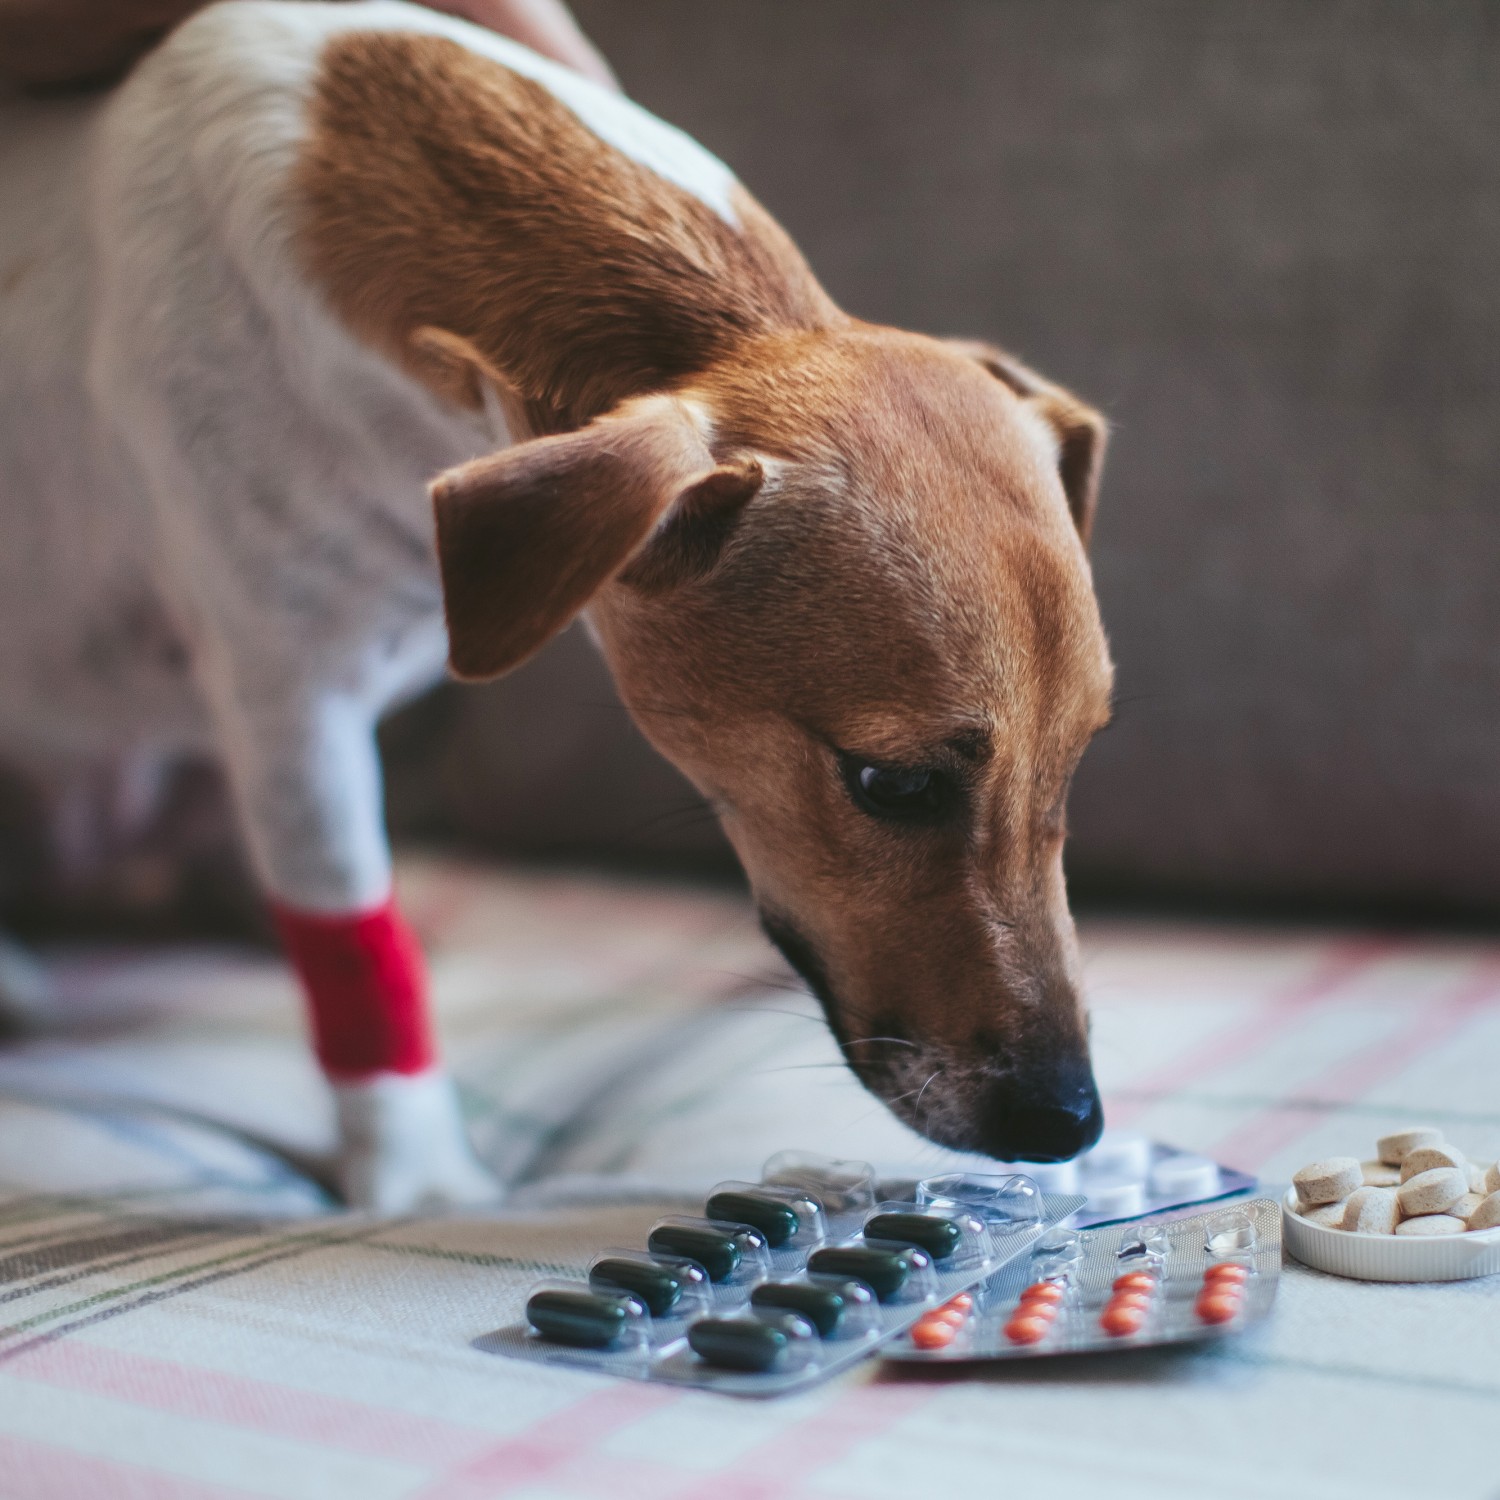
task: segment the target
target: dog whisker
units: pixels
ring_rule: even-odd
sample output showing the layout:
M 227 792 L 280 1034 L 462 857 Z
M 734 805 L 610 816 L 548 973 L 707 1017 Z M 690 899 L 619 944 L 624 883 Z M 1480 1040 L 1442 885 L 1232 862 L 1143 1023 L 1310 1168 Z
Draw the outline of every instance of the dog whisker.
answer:
M 619 830 L 616 838 L 631 838 L 653 830 L 699 826 L 715 821 L 718 815 L 713 808 L 700 802 L 692 802 L 664 810 Z
M 931 1083 L 945 1070 L 940 1065 L 928 1078 L 919 1091 L 913 1109 L 913 1116 L 917 1115 L 921 1108 L 922 1099 Z
M 726 1011 L 737 1014 L 748 1015 L 773 1015 L 815 1022 L 820 1022 L 821 1018 L 815 1015 L 795 1011 L 783 1008 L 751 1004 L 741 1005 L 731 1004 L 721 1007 Z
M 719 969 L 712 971 L 722 977 L 736 979 L 748 984 L 781 992 L 806 996 L 808 993 L 805 987 L 799 983 L 783 979 L 775 975 L 747 974 L 736 971 Z M 822 1018 L 809 1013 L 807 1018 L 821 1020 Z
M 926 1082 L 919 1088 L 915 1088 L 885 1099 L 884 1102 L 889 1106 L 893 1106 L 915 1095 L 919 1096 L 925 1090 Z M 930 1076 L 927 1082 L 931 1081 Z
M 820 1069 L 833 1069 L 845 1071 L 845 1065 L 841 1062 L 819 1062 L 813 1063 L 781 1065 L 773 1068 L 756 1069 L 756 1074 L 764 1075 L 788 1071 L 798 1071 Z
M 752 1003 L 746 1004 L 728 1003 L 721 1007 L 724 1011 L 745 1015 L 774 1015 L 797 1019 L 816 1024 L 820 1027 L 825 1027 L 822 1017 L 816 1014 L 796 1011 L 779 1007 L 766 1006 Z

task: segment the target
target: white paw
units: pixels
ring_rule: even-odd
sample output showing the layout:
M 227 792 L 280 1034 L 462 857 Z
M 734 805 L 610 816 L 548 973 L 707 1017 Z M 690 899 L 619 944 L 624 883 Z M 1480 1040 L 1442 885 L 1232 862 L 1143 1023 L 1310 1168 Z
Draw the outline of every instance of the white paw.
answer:
M 28 951 L 0 934 L 0 1029 L 29 1030 L 42 1028 L 56 1018 L 56 1006 L 51 979 L 43 967 Z
M 500 1183 L 475 1159 L 465 1133 L 452 1081 L 444 1071 L 436 1070 L 416 1075 L 382 1074 L 371 1079 L 333 1084 L 339 1134 L 338 1175 L 342 1196 L 350 1208 L 385 1215 L 498 1203 L 504 1194 Z

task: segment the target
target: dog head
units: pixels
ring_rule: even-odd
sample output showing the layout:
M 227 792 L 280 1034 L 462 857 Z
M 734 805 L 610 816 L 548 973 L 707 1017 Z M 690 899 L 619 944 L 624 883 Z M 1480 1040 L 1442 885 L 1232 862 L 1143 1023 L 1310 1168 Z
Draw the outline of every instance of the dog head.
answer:
M 1098 416 L 999 352 L 858 325 L 764 341 L 671 394 L 637 398 L 576 432 L 535 440 L 452 472 L 434 486 L 454 666 L 461 676 L 491 676 L 517 663 L 586 606 L 624 697 L 648 736 L 709 797 L 746 868 L 768 934 L 815 991 L 852 1069 L 903 1118 L 936 1141 L 1005 1158 L 1064 1159 L 1091 1145 L 1101 1129 L 1061 866 L 1066 788 L 1087 742 L 1108 718 L 1112 672 L 1085 559 L 1104 435 Z
M 1100 1130 L 1060 864 L 1067 779 L 1107 710 L 1111 673 L 1085 558 L 1102 446 L 1102 423 L 1080 403 L 1000 353 L 864 325 L 835 307 L 785 233 L 717 162 L 632 107 L 509 54 L 502 66 L 488 41 L 408 34 L 355 30 L 323 51 L 296 174 L 298 242 L 306 272 L 348 328 L 454 408 L 497 407 L 510 433 L 546 433 L 443 475 L 433 491 L 452 660 L 459 676 L 492 677 L 519 663 L 585 609 L 639 724 L 713 802 L 746 867 L 768 931 L 818 994 L 850 1064 L 905 1119 L 938 1140 L 1004 1157 L 1070 1157 Z

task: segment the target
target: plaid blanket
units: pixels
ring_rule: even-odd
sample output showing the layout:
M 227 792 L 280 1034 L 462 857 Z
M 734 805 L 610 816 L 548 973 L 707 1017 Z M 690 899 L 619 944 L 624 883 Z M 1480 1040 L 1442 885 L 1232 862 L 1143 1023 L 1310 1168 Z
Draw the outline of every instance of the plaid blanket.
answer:
M 962 1374 L 865 1369 L 807 1396 L 753 1404 L 505 1361 L 473 1349 L 472 1339 L 512 1317 L 535 1276 L 573 1270 L 601 1246 L 638 1242 L 652 1218 L 789 1145 L 873 1158 L 888 1170 L 927 1169 L 949 1158 L 900 1126 L 844 1072 L 814 1008 L 775 966 L 742 899 L 700 890 L 406 861 L 402 895 L 430 949 L 444 1035 L 479 1149 L 514 1189 L 504 1210 L 452 1218 L 372 1222 L 334 1211 L 323 1185 L 332 1122 L 305 1051 L 291 982 L 273 960 L 229 952 L 72 952 L 52 958 L 73 1021 L 66 1030 L 0 1047 L 0 1497 L 22 1500 L 229 1500 L 238 1497 L 602 1500 L 908 1500 L 954 1487 L 1068 1497 L 1283 1496 L 1493 1499 L 1500 1370 L 1500 1282 L 1372 1287 L 1289 1267 L 1278 1315 L 1263 1332 L 1203 1348 L 1031 1363 Z M 1405 1121 L 1437 1121 L 1476 1155 L 1500 1155 L 1500 943 L 1135 922 L 1085 925 L 1097 1060 L 1111 1119 L 1261 1173 L 1273 1187 L 1306 1158 L 1354 1147 Z

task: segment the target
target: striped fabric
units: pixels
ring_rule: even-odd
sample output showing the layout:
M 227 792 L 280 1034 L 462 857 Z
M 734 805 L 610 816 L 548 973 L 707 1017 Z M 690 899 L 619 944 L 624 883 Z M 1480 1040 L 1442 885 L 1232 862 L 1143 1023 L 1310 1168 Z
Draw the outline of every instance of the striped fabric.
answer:
M 1369 1287 L 1290 1268 L 1278 1315 L 1264 1331 L 1199 1352 L 1144 1353 L 933 1376 L 869 1368 L 806 1397 L 752 1404 L 513 1363 L 474 1350 L 471 1340 L 513 1316 L 531 1279 L 576 1268 L 596 1248 L 638 1242 L 654 1216 L 791 1144 L 921 1169 L 949 1159 L 902 1129 L 843 1072 L 812 1006 L 780 977 L 740 898 L 688 889 L 486 872 L 426 860 L 402 868 L 403 898 L 432 953 L 444 1035 L 480 1150 L 513 1187 L 502 1212 L 380 1224 L 333 1212 L 320 1185 L 331 1123 L 303 1045 L 291 982 L 271 960 L 211 952 L 59 954 L 68 1027 L 0 1048 L 0 1500 L 386 1500 L 786 1500 L 909 1500 L 948 1492 L 1112 1497 L 1271 1497 L 1500 1497 L 1500 1280 L 1435 1287 Z M 1360 1147 L 1399 1122 L 1438 1121 L 1477 1157 L 1500 1155 L 1500 943 L 1111 922 L 1084 928 L 1097 1056 L 1112 1119 L 1280 1180 L 1309 1157 Z

